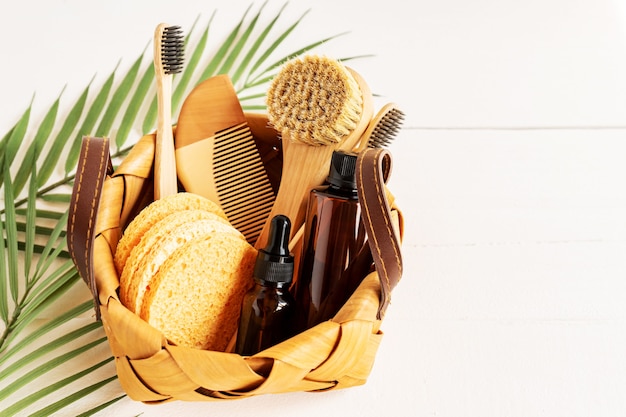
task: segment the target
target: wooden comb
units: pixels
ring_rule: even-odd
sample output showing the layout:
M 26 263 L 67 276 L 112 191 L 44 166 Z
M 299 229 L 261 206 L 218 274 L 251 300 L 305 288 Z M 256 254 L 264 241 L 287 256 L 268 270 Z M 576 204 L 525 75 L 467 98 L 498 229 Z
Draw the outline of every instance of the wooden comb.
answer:
M 232 225 L 244 235 L 249 243 L 254 244 L 263 227 L 273 205 L 275 195 L 234 88 L 228 75 L 218 75 L 199 83 L 189 94 L 182 105 L 175 134 L 175 149 L 178 178 L 186 191 L 201 195 L 214 201 L 221 206 Z

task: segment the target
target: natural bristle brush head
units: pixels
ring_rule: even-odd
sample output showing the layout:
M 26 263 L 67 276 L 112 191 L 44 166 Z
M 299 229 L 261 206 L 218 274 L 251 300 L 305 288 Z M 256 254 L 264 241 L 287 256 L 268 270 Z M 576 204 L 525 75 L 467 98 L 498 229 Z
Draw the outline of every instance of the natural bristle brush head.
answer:
M 160 24 L 157 28 L 157 34 L 156 38 L 160 40 L 160 46 L 158 44 L 155 52 L 159 54 L 160 68 L 164 74 L 173 74 L 182 72 L 184 61 L 184 35 L 180 26 L 169 26 L 166 24 Z
M 307 56 L 287 62 L 272 82 L 267 93 L 267 104 L 269 119 L 275 129 L 283 134 L 287 133 L 291 140 L 312 145 L 327 145 L 339 143 L 355 129 L 361 120 L 363 112 L 363 96 L 360 87 L 352 73 L 337 60 L 320 56 Z

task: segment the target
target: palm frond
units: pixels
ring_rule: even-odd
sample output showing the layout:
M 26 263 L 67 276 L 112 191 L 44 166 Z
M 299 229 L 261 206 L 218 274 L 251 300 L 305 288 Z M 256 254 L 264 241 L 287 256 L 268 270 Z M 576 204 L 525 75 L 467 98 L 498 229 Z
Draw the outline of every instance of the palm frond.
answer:
M 106 340 L 106 338 L 101 338 L 97 340 L 83 345 L 78 348 L 60 355 L 54 358 L 47 363 L 39 366 L 28 372 L 14 379 L 12 383 L 0 391 L 0 400 L 3 400 L 13 393 L 17 392 L 21 388 L 27 385 L 32 384 L 42 377 L 46 373 L 49 371 L 49 367 L 57 367 L 62 365 L 76 357 L 79 354 L 88 351 Z M 113 358 L 108 358 L 107 361 L 111 359 Z
M 18 248 L 17 229 L 15 217 L 15 207 L 11 204 L 5 204 L 5 226 L 6 242 L 5 247 L 7 248 L 8 270 L 9 291 L 10 299 L 7 299 L 7 302 L 12 302 L 13 306 L 17 304 L 18 294 Z M 5 183 L 4 192 L 4 197 L 5 201 L 14 201 L 11 176 L 9 169 L 8 154 L 7 152 L 3 166 L 3 170 Z
M 117 377 L 113 376 L 86 387 L 62 399 L 51 404 L 32 414 L 31 417 L 42 416 L 40 417 L 48 416 L 81 399 L 85 396 L 92 393 L 116 379 Z M 111 358 L 103 361 L 81 372 L 74 375 L 66 380 L 58 382 L 45 391 L 42 391 L 38 397 L 42 398 L 50 392 L 53 392 L 64 387 L 70 383 L 77 380 L 103 366 L 110 362 Z M 109 401 L 108 405 L 112 404 L 124 397 L 119 397 L 113 401 Z M 100 408 L 98 407 L 94 412 Z
M 105 109 L 108 97 L 114 82 L 116 67 L 105 82 L 96 96 L 84 119 L 80 128 L 76 134 L 69 150 L 65 164 L 65 173 L 67 174 L 75 170 L 79 155 L 82 137 L 85 135 L 94 135 L 94 126 L 95 126 L 102 113 Z
M 4 365 L 14 356 L 18 355 L 32 343 L 36 341 L 41 337 L 45 335 L 50 331 L 55 329 L 67 323 L 67 322 L 88 311 L 93 307 L 93 303 L 89 301 L 76 306 L 62 314 L 58 315 L 54 319 L 50 320 L 45 324 L 32 331 L 21 340 L 8 348 L 2 351 L 2 357 L 0 357 L 0 365 Z M 9 368 L 5 368 L 0 374 L 2 376 L 6 376 Z M 15 366 L 16 370 L 21 366 Z M 14 363 L 19 363 L 22 361 L 18 361 Z M 61 341 L 65 339 L 59 338 Z
M 50 343 L 46 343 L 19 361 L 14 362 L 9 366 L 0 371 L 0 380 L 14 374 L 24 368 L 31 363 L 52 352 L 59 347 L 67 344 L 92 331 L 99 330 L 101 326 L 98 322 L 93 321 L 82 327 L 68 333 L 62 335 Z M 28 335 L 28 340 L 21 341 L 21 345 L 16 345 L 13 351 L 18 353 L 21 346 L 26 346 L 39 336 L 35 332 Z M 38 333 L 45 334 L 48 330 L 48 328 L 41 327 Z M 47 324 L 51 328 L 57 327 L 55 323 L 51 321 Z M 89 310 L 93 306 L 90 302 L 85 311 Z M 75 315 L 75 312 L 70 313 Z
M 0 337 L 5 338 L 9 331 L 9 315 L 8 290 L 7 292 L 9 278 L 8 276 L 6 264 L 6 255 L 8 243 L 4 238 L 5 223 L 3 220 L 0 224 L 0 234 L 2 235 L 4 244 L 1 246 L 0 257 L 0 318 L 3 324 L 2 335 Z M 3 346 L 0 343 L 0 352 Z
M 156 123 L 156 93 L 154 87 L 154 67 L 146 45 L 126 71 L 119 61 L 101 85 L 97 85 L 95 76 L 65 112 L 65 86 L 40 121 L 31 121 L 32 101 L 16 123 L 0 138 L 0 197 L 6 202 L 0 212 L 0 235 L 4 243 L 0 248 L 0 415 L 10 415 L 28 408 L 32 415 L 48 415 L 92 394 L 116 378 L 109 350 L 103 349 L 92 365 L 84 367 L 85 353 L 103 344 L 106 340 L 101 324 L 93 320 L 93 300 L 68 255 L 65 237 L 69 203 L 82 137 L 87 134 L 114 138 L 113 158 L 123 156 L 141 135 L 154 130 Z M 295 22 L 289 22 L 284 30 L 278 29 L 286 2 L 262 24 L 267 2 L 254 11 L 252 3 L 224 37 L 210 36 L 215 10 L 202 28 L 197 17 L 185 39 L 188 59 L 183 72 L 176 76 L 172 100 L 174 113 L 178 112 L 184 98 L 197 83 L 217 74 L 230 74 L 245 110 L 263 110 L 264 88 L 285 60 L 304 53 L 343 34 L 335 35 L 295 48 L 289 46 L 287 40 L 308 12 L 303 13 Z M 99 398 L 100 404 L 83 412 L 87 416 L 125 397 L 119 390 L 109 398 Z M 77 372 L 50 380 L 47 375 L 65 365 Z M 25 394 L 23 388 L 45 378 L 49 383 Z M 88 379 L 77 391 L 74 383 Z
M 177 79 L 177 83 L 172 95 L 172 111 L 175 115 L 179 110 L 185 94 L 191 82 L 196 69 L 200 62 L 202 57 L 204 54 L 208 39 L 208 31 L 205 31 L 189 55 L 185 63 L 185 71 Z M 189 48 L 189 43 L 199 19 L 196 19 L 185 39 L 186 48 Z
M 38 160 L 39 168 L 39 173 L 37 177 L 37 187 L 41 188 L 47 183 L 53 174 L 60 158 L 65 148 L 83 113 L 87 100 L 91 83 L 87 86 L 83 91 L 74 104 L 62 124 L 61 128 L 55 138 L 48 138 L 47 142 L 52 144 L 45 153 L 46 157 L 42 160 Z
M 120 123 L 116 136 L 116 145 L 118 149 L 122 148 L 125 144 L 138 116 L 141 107 L 153 83 L 155 74 L 154 68 L 151 64 L 144 71 L 125 110 L 123 118 Z M 146 52 L 144 49 L 144 52 L 139 59 L 143 60 Z
M 60 367 L 77 356 L 91 349 L 104 342 L 107 338 L 103 338 L 87 344 L 68 352 L 53 359 L 49 363 L 36 368 L 22 376 L 14 380 L 12 384 L 0 392 L 0 400 L 1 400 L 16 392 L 21 388 L 33 384 L 49 371 L 49 367 Z M 5 410 L 6 415 L 13 415 L 35 402 L 65 387 L 107 364 L 111 362 L 113 358 L 109 357 L 92 366 L 51 384 L 26 396 L 13 404 Z M 105 385 L 116 378 L 110 376 L 109 378 L 92 385 L 90 391 L 88 386 L 86 389 L 80 390 L 46 407 L 31 415 L 48 415 L 61 408 L 70 404 L 83 396 L 82 392 L 91 392 L 96 388 Z
M 61 94 L 57 99 L 44 117 L 42 122 L 39 124 L 39 128 L 24 157 L 13 182 L 13 193 L 19 195 L 31 174 L 32 169 L 46 141 L 49 137 L 54 126 L 58 111 Z
M 308 9 L 304 14 L 302 14 L 298 20 L 291 25 L 276 38 L 275 40 L 256 61 L 249 72 L 250 76 L 256 72 L 259 68 L 274 52 L 287 38 L 290 33 L 298 26 L 305 16 L 305 15 L 309 13 Z M 278 15 L 275 20 L 271 22 L 268 28 L 270 29 L 275 25 Z M 280 59 L 279 63 L 283 62 L 289 57 L 284 57 Z M 299 55 L 293 52 L 289 55 L 294 56 Z M 251 84 L 247 79 L 245 85 L 249 85 Z M 279 64 L 275 66 L 270 67 L 276 69 Z M 266 73 L 267 69 L 262 73 L 262 74 Z
M 238 24 L 233 28 L 217 51 L 213 54 L 213 58 L 208 62 L 200 76 L 200 81 L 204 80 L 212 76 L 219 74 L 218 69 L 223 62 L 229 50 L 235 42 L 250 8 L 248 8 Z M 208 26 L 206 30 L 209 30 Z
M 256 40 L 252 46 L 233 72 L 232 79 L 233 83 L 237 84 L 245 72 L 249 71 L 249 66 L 257 52 L 270 34 L 281 13 L 285 8 L 287 4 L 284 4 L 277 15 L 270 22 L 260 34 L 256 35 Z M 254 18 L 254 23 L 256 26 L 256 23 L 261 16 L 262 8 Z M 252 32 L 253 24 L 247 32 L 246 40 Z M 270 47 L 266 53 L 272 51 Z
M 5 176 L 19 149 L 19 145 L 23 142 L 28 126 L 32 105 L 32 100 L 31 103 L 19 120 L 3 137 L 3 138 L 0 142 L 0 183 L 5 183 Z

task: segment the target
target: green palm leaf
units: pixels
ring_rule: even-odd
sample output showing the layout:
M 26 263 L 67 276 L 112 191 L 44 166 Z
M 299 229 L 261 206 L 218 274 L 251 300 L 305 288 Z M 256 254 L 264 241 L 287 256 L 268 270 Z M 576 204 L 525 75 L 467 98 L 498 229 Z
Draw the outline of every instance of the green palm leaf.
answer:
M 235 41 L 242 26 L 245 18 L 249 10 L 249 8 L 244 15 L 241 20 L 233 29 L 229 34 L 218 50 L 214 54 L 212 58 L 208 63 L 203 71 L 200 76 L 200 80 L 204 80 L 219 73 L 218 72 L 217 69 L 224 59 L 232 45 Z
M 154 68 L 151 64 L 145 70 L 135 90 L 125 111 L 116 136 L 116 145 L 118 149 L 122 148 L 126 142 L 138 116 L 141 107 L 149 90 L 153 83 L 155 74 Z M 142 61 L 144 59 L 145 51 L 141 57 Z
M 106 103 L 115 78 L 115 70 L 114 70 L 103 85 L 86 115 L 80 128 L 76 134 L 65 163 L 65 170 L 66 174 L 73 171 L 75 168 L 78 160 L 82 137 L 85 135 L 90 135 L 94 134 L 94 127 L 105 108 Z
M 42 121 L 39 126 L 39 128 L 32 142 L 25 155 L 21 165 L 15 177 L 13 184 L 14 194 L 19 195 L 31 174 L 32 168 L 40 153 L 43 146 L 50 135 L 57 115 L 60 99 L 60 94 L 59 96 Z
M 51 140 L 51 145 L 46 153 L 46 157 L 40 163 L 39 174 L 37 180 L 37 187 L 41 187 L 45 185 L 52 175 L 72 133 L 78 124 L 83 112 L 88 96 L 89 90 L 91 82 L 84 90 L 74 105 L 63 123 L 59 132 L 55 138 Z
M 18 250 L 17 229 L 15 217 L 15 207 L 10 204 L 5 204 L 5 226 L 6 242 L 5 247 L 7 248 L 8 270 L 9 292 L 11 298 L 6 301 L 12 301 L 13 305 L 17 303 L 19 289 L 18 288 Z M 4 192 L 4 197 L 5 201 L 14 201 L 11 177 L 9 169 L 8 154 L 5 154 L 5 160 L 3 165 L 3 169 L 5 183 Z
M 188 58 L 185 63 L 185 70 L 179 78 L 175 89 L 172 94 L 172 112 L 177 113 L 182 103 L 183 99 L 197 67 L 200 62 L 202 57 L 204 54 L 208 39 L 208 30 L 205 30 L 192 52 L 188 54 Z M 189 48 L 189 42 L 196 26 L 197 20 L 192 26 L 185 40 L 186 48 Z
M 4 184 L 5 171 L 4 167 L 9 167 L 16 155 L 20 145 L 23 141 L 27 130 L 32 106 L 32 101 L 31 104 L 14 127 L 5 135 L 0 143 L 0 180 Z
M 87 351 L 102 345 L 106 339 L 101 324 L 93 320 L 93 302 L 89 291 L 69 258 L 65 238 L 69 202 L 82 136 L 91 134 L 114 138 L 113 158 L 123 156 L 138 137 L 154 129 L 156 121 L 156 93 L 154 87 L 154 67 L 146 46 L 127 71 L 121 71 L 119 62 L 100 87 L 91 80 L 67 112 L 60 108 L 61 92 L 40 122 L 31 121 L 31 103 L 17 122 L 0 139 L 0 197 L 6 202 L 0 212 L 0 232 L 4 243 L 0 248 L 0 415 L 11 415 L 35 404 L 45 404 L 32 415 L 48 415 L 94 393 L 115 379 L 115 369 L 108 349 L 104 349 L 93 365 L 79 369 Z M 253 13 L 251 4 L 218 45 L 211 45 L 210 29 L 215 13 L 197 34 L 198 18 L 186 36 L 187 58 L 184 71 L 175 78 L 172 109 L 176 114 L 184 98 L 197 83 L 216 74 L 230 74 L 245 109 L 263 109 L 264 89 L 284 60 L 306 52 L 341 35 L 336 35 L 295 48 L 287 46 L 287 38 L 297 27 L 307 12 L 281 30 L 277 29 L 285 4 L 264 25 L 260 24 L 266 3 Z M 83 413 L 89 415 L 110 405 L 124 396 L 120 391 L 109 398 L 100 398 L 101 404 Z M 70 364 L 77 372 L 49 381 L 51 371 Z M 73 391 L 70 384 L 88 376 L 91 381 L 81 390 Z M 25 394 L 20 389 L 43 379 L 49 383 Z M 108 372 L 105 377 L 93 377 L 98 369 Z M 28 136 L 33 126 L 38 126 L 33 137 Z
M 31 104 L 26 110 L 16 125 L 8 135 L 5 142 L 3 139 L 3 162 L 10 165 L 15 157 L 20 146 L 24 139 L 29 122 L 32 105 L 32 101 Z
M 8 280 L 6 262 L 7 243 L 2 245 L 0 253 L 0 318 L 4 324 L 5 328 L 2 334 L 2 337 L 7 337 L 4 335 L 8 334 L 8 328 L 7 324 L 9 321 L 9 312 L 8 293 L 7 289 L 8 285 Z M 4 237 L 5 221 L 0 221 L 0 234 Z M 0 350 L 2 347 L 0 344 Z

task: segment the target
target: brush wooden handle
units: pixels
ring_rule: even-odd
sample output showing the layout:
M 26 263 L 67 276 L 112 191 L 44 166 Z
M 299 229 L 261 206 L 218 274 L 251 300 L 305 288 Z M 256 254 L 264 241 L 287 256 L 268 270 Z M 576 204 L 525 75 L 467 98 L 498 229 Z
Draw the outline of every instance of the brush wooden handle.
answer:
M 340 143 L 328 145 L 314 146 L 294 141 L 284 134 L 282 138 L 283 164 L 280 186 L 271 212 L 254 246 L 258 249 L 265 246 L 268 238 L 270 221 L 275 215 L 282 214 L 290 218 L 292 226 L 290 238 L 295 234 L 304 222 L 308 194 L 312 188 L 323 184 L 328 174 L 332 153 L 336 150 L 350 151 L 356 145 L 372 119 L 373 111 L 373 100 L 371 91 L 363 78 L 355 71 L 348 68 L 360 86 L 363 102 L 361 119 L 353 131 Z
M 282 214 L 290 218 L 292 225 L 291 238 L 304 222 L 308 194 L 313 187 L 322 185 L 328 173 L 330 160 L 333 152 L 339 145 L 313 146 L 294 141 L 283 135 L 282 139 L 283 157 L 283 167 L 280 185 L 272 210 L 255 245 L 257 249 L 265 247 L 269 232 L 270 219 L 277 215 Z

